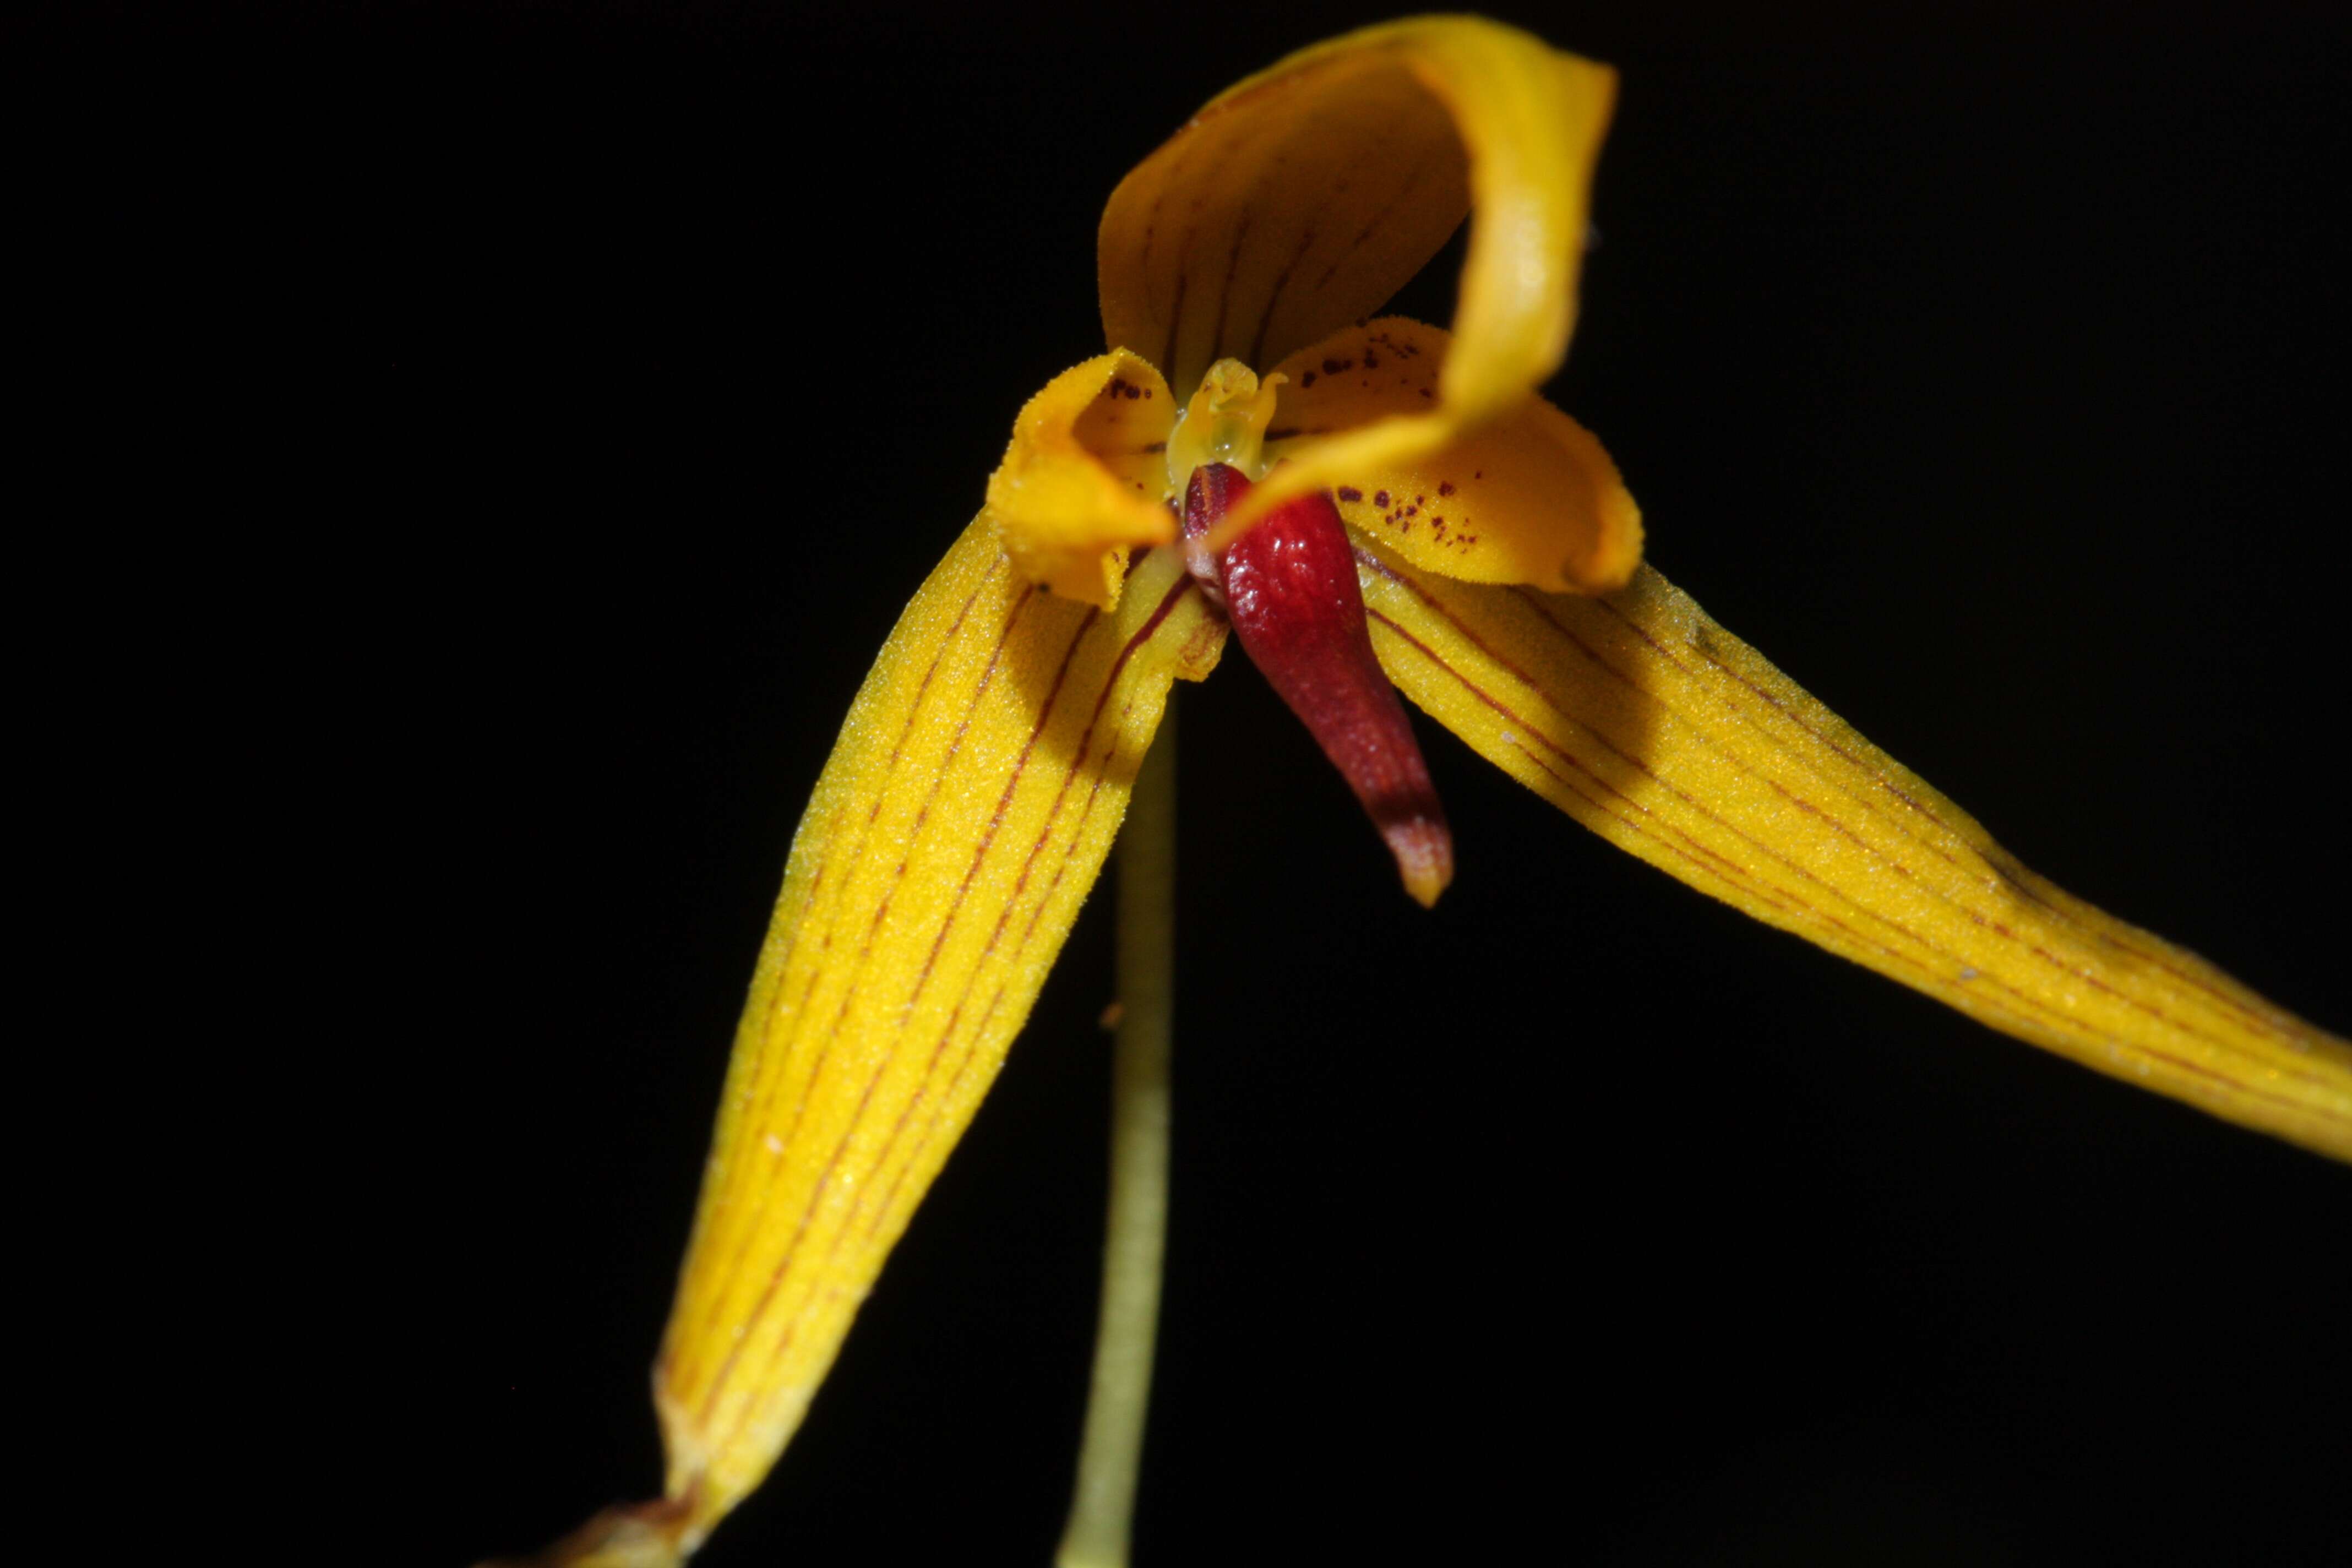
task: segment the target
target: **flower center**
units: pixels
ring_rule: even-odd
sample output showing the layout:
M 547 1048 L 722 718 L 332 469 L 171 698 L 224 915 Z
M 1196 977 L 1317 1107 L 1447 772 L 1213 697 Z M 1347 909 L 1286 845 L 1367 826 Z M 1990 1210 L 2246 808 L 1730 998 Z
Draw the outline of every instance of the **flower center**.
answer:
M 1287 379 L 1276 374 L 1263 380 L 1237 360 L 1227 358 L 1213 363 L 1181 412 L 1166 445 L 1166 459 L 1171 496 L 1184 497 L 1192 470 L 1207 463 L 1221 463 L 1236 469 L 1253 482 L 1263 479 L 1268 466 L 1263 453 L 1263 440 L 1276 405 L 1276 388 Z

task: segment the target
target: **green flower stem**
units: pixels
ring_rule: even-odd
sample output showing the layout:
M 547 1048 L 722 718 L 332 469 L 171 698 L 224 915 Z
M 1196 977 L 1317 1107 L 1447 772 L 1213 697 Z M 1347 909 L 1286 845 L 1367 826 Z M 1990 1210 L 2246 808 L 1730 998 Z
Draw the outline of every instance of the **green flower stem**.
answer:
M 1070 1515 L 1055 1558 L 1059 1568 L 1123 1568 L 1129 1558 L 1131 1522 L 1150 1393 L 1160 1291 L 1167 1203 L 1174 943 L 1176 709 L 1172 691 L 1160 728 L 1139 770 L 1118 846 L 1116 1023 L 1110 1185 L 1103 1287 L 1091 1388 Z

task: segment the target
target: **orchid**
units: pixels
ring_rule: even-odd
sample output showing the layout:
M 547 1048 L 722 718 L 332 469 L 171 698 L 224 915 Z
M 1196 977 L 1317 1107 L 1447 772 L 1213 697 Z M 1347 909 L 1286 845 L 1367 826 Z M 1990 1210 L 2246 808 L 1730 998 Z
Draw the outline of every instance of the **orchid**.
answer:
M 2291 1016 L 2204 963 L 2052 887 L 1642 563 L 1642 514 L 1601 442 L 1538 394 L 1567 352 L 1612 72 L 1474 18 L 1425 18 L 1368 29 L 1298 53 L 1222 94 L 1117 187 L 1103 217 L 1097 255 L 1107 352 L 1056 377 L 1022 409 L 982 510 L 919 592 L 871 668 L 801 825 L 737 1038 L 695 1228 L 655 1380 L 669 1467 L 663 1501 L 608 1513 L 557 1551 L 567 1562 L 665 1562 L 689 1552 L 764 1477 L 795 1431 L 886 1258 L 979 1106 L 1122 828 L 1123 1100 L 1146 1167 L 1166 1040 L 1169 706 L 1173 682 L 1205 680 L 1234 633 L 1355 786 L 1417 901 L 1433 903 L 1454 871 L 1451 841 L 1392 689 L 1503 771 L 1601 837 L 1709 895 L 2035 1045 L 2260 1131 L 2352 1161 L 2352 1046 Z M 1451 331 L 1377 312 L 1468 217 L 1473 225 Z M 1140 1394 L 1112 1367 L 1096 1381 L 1108 1457 L 1091 1485 L 1129 1489 Z M 1157 1270 L 1149 1169 L 1115 1205 L 1113 1294 Z M 1124 1299 L 1126 1356 L 1150 1335 L 1149 1294 Z

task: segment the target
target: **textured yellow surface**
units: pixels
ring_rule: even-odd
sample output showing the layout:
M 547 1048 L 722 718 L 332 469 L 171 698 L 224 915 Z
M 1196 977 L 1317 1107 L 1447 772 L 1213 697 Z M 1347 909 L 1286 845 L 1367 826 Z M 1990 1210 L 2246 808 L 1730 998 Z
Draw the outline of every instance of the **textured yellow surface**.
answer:
M 1359 567 L 1378 655 L 1402 691 L 1481 753 L 1608 840 L 1738 910 L 1929 994 L 1993 1027 L 2219 1116 L 2344 1160 L 2352 1160 L 2352 1046 L 2285 1013 L 2197 957 L 2078 900 L 2023 868 L 1960 809 L 1854 731 L 1647 566 L 1621 593 L 1595 599 L 1461 584 L 1424 573 L 1359 536 Z
M 1205 676 L 1224 638 L 1171 550 L 1150 552 L 1134 572 L 1117 612 L 1106 613 L 1037 591 L 1011 569 L 985 520 L 972 525 L 909 605 L 861 691 L 802 823 L 736 1044 L 691 1243 L 655 1382 L 670 1463 L 668 1496 L 688 1500 L 683 1544 L 693 1542 L 763 1476 L 801 1417 L 882 1262 L 991 1083 L 1104 859 L 1173 678 Z
M 1355 467 L 1336 481 L 1335 494 L 1343 519 L 1426 571 L 1468 581 L 1528 584 L 1558 592 L 1601 593 L 1624 585 L 1640 560 L 1643 537 L 1639 510 L 1608 453 L 1591 434 L 1540 396 L 1528 396 L 1514 409 L 1430 453 Z M 1452 342 L 1444 331 L 1391 316 L 1349 328 L 1283 362 L 1274 436 L 1265 445 L 1268 462 L 1278 462 L 1333 433 L 1430 405 Z
M 1118 603 L 1129 548 L 1172 540 L 1175 523 L 1165 507 L 1163 450 L 1177 408 L 1157 370 L 1131 353 L 1116 350 L 1066 371 L 1032 398 L 1018 416 L 1005 458 L 989 480 L 985 514 L 1020 574 L 1058 594 L 1107 610 Z

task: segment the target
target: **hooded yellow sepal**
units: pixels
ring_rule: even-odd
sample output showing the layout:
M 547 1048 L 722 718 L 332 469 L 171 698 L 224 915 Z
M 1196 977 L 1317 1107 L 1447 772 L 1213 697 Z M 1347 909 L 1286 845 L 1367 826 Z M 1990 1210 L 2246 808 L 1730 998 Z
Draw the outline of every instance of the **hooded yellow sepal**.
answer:
M 1431 402 L 1353 432 L 1255 489 L 1234 520 L 1239 530 L 1283 500 L 1333 483 L 1336 470 L 1378 452 L 1396 462 L 1429 457 L 1465 433 L 1514 412 L 1560 364 L 1573 325 L 1593 171 L 1615 98 L 1615 72 L 1483 18 L 1434 16 L 1373 26 L 1299 52 L 1219 96 L 1119 185 L 1098 234 L 1098 278 L 1107 339 L 1154 355 L 1180 396 L 1220 357 L 1264 368 L 1372 314 L 1432 257 L 1467 214 L 1472 228 L 1454 323 L 1454 342 Z
M 1188 396 L 1212 362 L 1230 357 L 1261 368 L 1375 312 L 1433 256 L 1466 216 L 1475 214 L 1454 330 L 1464 342 L 1442 393 L 1457 419 L 1490 418 L 1543 383 L 1561 362 L 1572 325 L 1593 168 L 1614 100 L 1615 73 L 1512 27 L 1468 16 L 1424 16 L 1373 26 L 1301 50 L 1219 95 L 1119 184 L 1104 213 L 1097 247 L 1105 339 L 1154 357 L 1179 395 Z
M 1130 547 L 1168 542 L 1175 537 L 1175 521 L 1165 504 L 1164 444 L 1175 417 L 1175 404 L 1157 370 L 1133 353 L 1115 349 L 1056 376 L 1021 410 L 1004 459 L 987 483 L 986 514 L 1018 574 L 1055 594 L 1107 610 L 1118 605 Z

